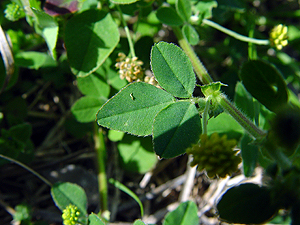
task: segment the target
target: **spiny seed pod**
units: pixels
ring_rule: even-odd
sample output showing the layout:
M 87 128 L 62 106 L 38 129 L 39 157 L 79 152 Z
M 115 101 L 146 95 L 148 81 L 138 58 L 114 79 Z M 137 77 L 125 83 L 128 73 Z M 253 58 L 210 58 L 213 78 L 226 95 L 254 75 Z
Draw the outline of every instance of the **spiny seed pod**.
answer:
M 287 32 L 288 34 L 288 30 L 287 26 L 285 26 L 281 24 L 279 24 L 272 29 L 270 33 L 270 39 L 271 45 L 276 47 L 279 51 L 280 50 L 285 46 L 288 44 L 288 37 Z
M 135 57 L 131 57 L 133 58 L 127 57 L 124 53 L 120 53 L 118 54 L 119 58 L 118 57 L 117 62 L 115 65 L 119 70 L 120 78 L 123 79 L 125 78 L 128 82 L 138 81 L 142 81 L 144 78 L 144 69 L 142 68 L 143 62 L 137 59 L 139 58 Z
M 82 224 L 79 221 L 80 212 L 78 208 L 74 205 L 70 204 L 63 210 L 62 218 L 63 220 L 63 224 L 66 225 L 75 225 Z
M 221 137 L 217 133 L 213 133 L 209 138 L 206 133 L 200 136 L 200 143 L 192 145 L 192 147 L 187 149 L 187 154 L 193 154 L 193 160 L 191 166 L 198 165 L 198 170 L 201 171 L 205 169 L 209 177 L 212 178 L 216 176 L 223 178 L 229 175 L 238 170 L 238 165 L 241 161 L 240 157 L 235 154 L 238 152 L 233 150 L 237 143 L 238 142 L 234 139 L 227 140 L 226 134 Z

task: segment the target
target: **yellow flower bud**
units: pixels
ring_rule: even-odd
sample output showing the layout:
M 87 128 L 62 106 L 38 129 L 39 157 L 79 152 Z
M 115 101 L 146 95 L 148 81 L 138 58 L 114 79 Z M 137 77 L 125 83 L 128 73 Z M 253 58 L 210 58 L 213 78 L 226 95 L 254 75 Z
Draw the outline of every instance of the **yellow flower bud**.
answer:
M 82 224 L 79 221 L 80 212 L 78 208 L 74 205 L 70 204 L 63 210 L 62 218 L 63 220 L 63 224 L 66 225 L 75 225 Z
M 285 46 L 287 46 L 288 42 L 288 37 L 287 32 L 288 34 L 288 30 L 287 26 L 285 26 L 281 24 L 279 24 L 272 29 L 270 33 L 270 39 L 271 45 L 276 47 L 279 51 L 280 50 Z

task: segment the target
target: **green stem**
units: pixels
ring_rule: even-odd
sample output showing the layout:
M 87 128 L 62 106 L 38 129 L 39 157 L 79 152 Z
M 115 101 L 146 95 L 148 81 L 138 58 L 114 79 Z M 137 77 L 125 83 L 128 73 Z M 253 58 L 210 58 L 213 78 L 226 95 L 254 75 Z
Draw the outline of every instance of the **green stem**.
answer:
M 212 21 L 205 19 L 203 19 L 202 22 L 207 25 L 212 27 L 220 31 L 241 41 L 252 43 L 259 45 L 269 45 L 270 43 L 270 41 L 266 39 L 257 39 L 249 37 L 244 36 L 226 28 L 225 28 L 218 24 Z
M 207 126 L 209 114 L 209 111 L 211 99 L 209 96 L 206 100 L 206 102 L 203 114 L 203 134 L 207 134 Z
M 208 84 L 212 82 L 213 82 L 213 80 L 210 76 L 200 60 L 197 56 L 192 48 L 188 42 L 184 37 L 179 27 L 176 26 L 172 27 L 172 28 L 178 40 L 178 42 L 181 47 L 188 56 L 191 61 L 191 62 L 198 77 L 203 84 Z
M 248 56 L 250 60 L 256 60 L 257 58 L 257 54 L 256 49 L 254 43 L 250 42 L 248 44 Z M 250 30 L 249 33 L 249 37 L 253 38 L 254 34 L 254 26 L 252 25 Z
M 120 14 L 122 25 L 123 23 L 124 28 L 127 38 L 130 50 L 131 56 L 134 57 L 136 56 L 135 53 L 134 47 L 131 37 L 129 29 L 124 19 L 123 14 L 118 4 L 116 4 L 116 6 Z
M 248 133 L 256 139 L 260 140 L 261 139 L 264 137 L 265 137 L 266 133 L 258 127 L 244 115 L 227 99 L 225 95 L 221 94 L 216 98 L 218 102 L 226 112 L 230 114 Z
M 0 153 L 0 158 L 2 158 L 12 162 L 22 167 L 36 176 L 49 186 L 52 187 L 52 183 L 45 178 L 41 175 L 26 165 L 14 159 L 7 156 L 5 156 L 1 154 Z
M 105 165 L 106 157 L 106 150 L 104 138 L 102 130 L 100 129 L 96 123 L 95 124 L 93 137 L 94 139 L 95 150 L 97 155 L 97 169 L 98 183 L 100 199 L 101 212 L 104 213 L 108 210 L 107 195 L 108 194 L 107 187 L 107 181 Z

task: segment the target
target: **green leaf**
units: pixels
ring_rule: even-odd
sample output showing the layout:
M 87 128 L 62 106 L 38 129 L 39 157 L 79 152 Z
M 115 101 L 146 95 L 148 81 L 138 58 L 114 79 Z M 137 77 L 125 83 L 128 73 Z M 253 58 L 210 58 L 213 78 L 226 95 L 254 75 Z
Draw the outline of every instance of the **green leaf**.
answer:
M 241 82 L 238 82 L 235 89 L 235 99 L 234 101 L 237 107 L 243 111 L 250 119 L 254 119 L 255 115 L 255 109 L 254 105 L 253 98 L 245 88 L 242 84 Z
M 84 138 L 88 133 L 92 133 L 93 131 L 94 124 L 92 123 L 81 123 L 72 116 L 73 117 L 70 117 L 66 120 L 64 126 L 65 124 L 66 131 L 73 136 L 78 139 Z
M 241 154 L 243 161 L 243 170 L 244 174 L 246 177 L 250 177 L 253 173 L 256 167 L 257 162 L 258 158 L 259 151 L 258 146 L 251 143 L 254 140 L 247 134 L 245 134 L 242 139 L 241 142 Z
M 41 8 L 41 2 L 37 0 L 29 0 L 29 3 L 31 8 L 35 8 L 40 10 Z
M 19 124 L 10 128 L 9 131 L 10 136 L 15 139 L 25 144 L 30 138 L 32 133 L 32 126 L 30 124 L 24 123 L 23 124 Z
M 193 143 L 196 143 L 201 133 L 201 122 L 199 114 L 194 104 L 187 102 L 177 102 L 170 105 L 158 113 L 154 120 L 153 127 L 153 143 L 156 154 L 163 158 L 168 158 L 175 157 L 181 154 L 184 154 L 186 149 Z
M 247 7 L 246 2 L 238 0 L 217 0 L 218 4 L 218 8 L 219 8 L 223 10 L 233 11 L 240 12 L 240 13 L 245 12 L 246 8 L 245 9 L 246 5 Z
M 55 49 L 57 41 L 59 26 L 56 20 L 52 17 L 43 11 L 38 10 L 34 8 L 32 8 L 32 10 L 36 17 L 38 26 L 41 31 L 42 35 L 44 38 L 50 51 L 51 55 L 55 60 L 56 58 L 56 53 Z
M 110 88 L 106 81 L 104 77 L 97 73 L 93 73 L 89 75 L 84 77 L 77 77 L 77 81 L 79 90 L 85 95 L 99 97 L 103 97 L 107 98 L 109 96 Z
M 300 108 L 300 103 L 298 97 L 292 90 L 288 89 L 288 99 L 289 103 L 290 103 Z
M 217 206 L 220 218 L 230 223 L 253 224 L 259 224 L 264 222 L 271 218 L 275 214 L 278 209 L 271 204 L 271 199 L 270 192 L 267 188 L 256 185 L 251 183 L 243 184 L 232 188 L 227 191 L 222 197 Z
M 87 198 L 85 192 L 82 187 L 81 187 L 76 184 L 75 184 L 67 182 L 63 183 L 57 183 L 52 186 L 51 190 L 51 194 L 54 201 L 56 205 L 61 211 L 65 209 L 67 206 L 71 204 L 77 206 L 80 211 L 85 215 L 87 214 Z
M 197 32 L 194 27 L 189 24 L 185 24 L 182 28 L 182 32 L 184 35 L 184 36 L 188 41 L 191 45 L 195 45 L 198 44 L 199 40 L 199 36 Z
M 10 126 L 11 126 L 22 123 L 24 122 L 27 115 L 28 108 L 26 100 L 20 96 L 15 96 L 17 97 L 12 98 L 12 100 L 8 101 L 5 103 L 5 107 L 3 110 L 6 117 L 6 120 Z
M 176 0 L 175 5 L 176 3 L 176 10 L 179 15 L 184 19 L 184 21 L 188 22 L 190 18 L 192 15 L 191 3 L 190 0 Z
M 125 80 L 127 79 L 121 79 L 119 73 L 118 74 L 115 70 L 109 69 L 106 70 L 107 78 L 107 83 L 117 90 L 119 90 L 128 84 L 129 83 Z
M 105 225 L 105 224 L 96 214 L 92 213 L 91 213 L 88 218 L 89 223 L 87 224 L 92 225 Z
M 18 160 L 22 162 L 30 162 L 33 154 L 32 149 L 33 149 L 31 140 L 30 139 L 32 132 L 32 127 L 31 125 L 26 123 L 22 123 L 11 127 L 9 130 L 2 129 L 1 131 L 0 144 L 0 154 L 2 154 L 11 158 Z M 7 160 L 1 158 L 0 161 L 0 165 L 4 164 L 8 162 Z
M 146 56 L 148 56 L 147 60 L 149 60 L 149 55 L 143 54 L 140 55 L 138 52 L 142 52 L 144 49 L 139 48 L 138 50 L 137 45 L 142 45 L 144 42 L 144 37 L 148 38 L 149 41 L 150 39 L 152 43 L 150 47 L 150 51 L 153 44 L 153 38 L 152 38 L 161 28 L 161 24 L 160 22 L 157 18 L 154 12 L 152 12 L 148 17 L 147 21 L 143 23 L 142 19 L 140 23 L 139 21 L 139 25 L 136 30 L 136 33 L 138 33 L 142 36 L 135 44 L 136 54 L 146 58 Z M 158 20 L 153 23 L 151 20 L 153 16 L 154 19 L 152 20 Z M 143 61 L 144 61 L 143 58 L 138 57 Z M 148 51 L 148 47 L 147 45 L 147 49 Z
M 100 107 L 105 103 L 106 99 L 92 96 L 83 96 L 75 102 L 71 108 L 71 111 L 77 120 L 78 121 L 83 123 L 95 121 L 96 119 L 96 115 Z
M 137 172 L 142 174 L 147 172 L 152 168 L 153 168 L 157 161 L 157 157 L 155 153 L 153 152 L 152 143 L 151 137 L 142 138 L 138 138 L 130 135 L 125 135 L 121 142 L 118 145 L 119 154 L 121 158 L 121 164 L 124 168 L 125 170 L 133 172 Z
M 139 219 L 140 220 L 135 220 L 133 224 L 134 225 L 146 225 L 144 222 Z
M 139 1 L 137 0 L 110 0 L 110 2 L 117 4 L 129 4 Z
M 3 129 L 1 130 L 0 145 L 0 154 L 7 156 L 14 159 L 18 158 L 19 155 L 24 148 L 24 143 L 21 142 L 11 137 L 9 131 Z M 2 165 L 8 162 L 6 159 L 0 158 L 0 165 Z
M 280 73 L 275 67 L 268 63 L 257 60 L 249 61 L 243 64 L 240 72 L 240 76 L 245 87 L 250 94 L 271 111 L 276 111 L 280 107 L 287 103 L 288 98 L 286 85 Z
M 90 74 L 99 68 L 99 67 L 111 53 L 119 42 L 119 33 L 118 28 L 111 15 L 101 11 L 92 9 L 83 12 L 71 18 L 66 25 L 65 32 L 65 43 L 67 51 L 67 54 L 72 71 L 76 76 L 85 76 Z
M 80 6 L 81 5 L 78 10 L 78 12 L 82 12 L 90 9 L 95 9 L 97 8 L 98 0 L 86 0 L 82 2 L 81 2 Z
M 175 101 L 172 95 L 152 85 L 146 83 L 140 82 L 136 82 L 128 85 L 119 92 L 101 107 L 97 115 L 97 121 L 99 125 L 112 129 L 130 133 L 135 135 L 142 136 L 146 136 L 152 134 L 152 126 L 154 118 L 158 112 L 167 106 Z
M 211 0 L 202 0 L 197 3 L 195 7 L 196 11 L 201 19 L 210 18 L 212 17 L 212 9 L 217 7 L 218 5 L 217 1 Z
M 170 26 L 179 26 L 183 25 L 184 21 L 177 13 L 174 8 L 163 6 L 159 8 L 156 13 L 156 16 L 160 22 Z
M 254 140 L 246 133 L 245 133 L 241 141 L 241 154 L 243 161 L 243 170 L 244 174 L 246 177 L 250 177 L 254 171 L 257 162 L 258 156 L 258 146 L 255 145 L 250 143 Z M 235 89 L 235 102 L 236 106 L 244 112 L 249 118 L 253 120 L 256 116 L 255 107 L 254 103 L 253 98 L 247 91 L 244 87 L 241 82 L 238 82 Z
M 276 215 L 273 219 L 272 217 L 272 220 L 268 221 L 268 224 L 277 225 L 275 224 L 282 225 L 290 225 L 292 224 L 292 220 L 291 220 L 290 216 L 286 215 L 288 214 L 283 214 L 283 215 L 279 213 L 280 214 Z M 299 215 L 298 213 L 297 215 Z
M 107 59 L 99 69 L 97 69 L 96 73 L 100 74 L 102 77 L 106 77 L 105 79 L 110 86 L 117 90 L 119 90 L 127 85 L 129 83 L 125 80 L 127 79 L 122 79 L 120 78 L 120 74 L 116 71 L 115 67 L 112 66 L 113 63 L 111 59 L 109 58 L 107 58 Z
M 215 132 L 216 132 L 220 135 L 226 134 L 228 138 L 229 139 L 233 138 L 237 139 L 237 140 L 241 138 L 244 133 L 244 129 L 229 115 L 227 113 L 223 113 L 214 118 L 212 118 L 208 121 L 207 130 L 208 135 L 210 135 Z
M 125 133 L 123 132 L 118 131 L 114 130 L 109 130 L 108 132 L 108 136 L 109 140 L 114 142 L 121 141 L 123 138 Z
M 20 52 L 15 55 L 15 63 L 17 66 L 24 67 L 31 69 L 36 69 L 36 70 L 42 67 L 54 67 L 56 66 L 56 62 L 54 61 L 52 57 L 45 53 L 39 52 Z
M 156 79 L 162 88 L 177 97 L 184 98 L 188 98 L 192 96 L 195 85 L 196 80 L 192 65 L 188 57 L 178 46 L 164 42 L 160 42 L 152 47 L 151 56 L 151 67 Z
M 195 203 L 191 201 L 187 201 L 180 204 L 177 209 L 167 214 L 164 221 L 163 225 L 198 225 L 199 223 L 199 219 L 197 214 L 198 210 L 196 205 Z
M 134 199 L 138 204 L 140 208 L 141 213 L 141 217 L 143 217 L 144 213 L 143 205 L 141 201 L 140 200 L 137 195 L 124 185 L 116 180 L 115 180 L 112 178 L 111 178 L 107 181 L 112 184 L 117 188 L 124 192 Z

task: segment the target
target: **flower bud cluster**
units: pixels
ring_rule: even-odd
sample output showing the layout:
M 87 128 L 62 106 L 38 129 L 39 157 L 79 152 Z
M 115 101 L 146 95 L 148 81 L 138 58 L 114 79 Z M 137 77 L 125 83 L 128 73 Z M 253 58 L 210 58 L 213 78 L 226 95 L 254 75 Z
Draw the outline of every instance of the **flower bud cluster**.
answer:
M 4 12 L 6 19 L 10 20 L 11 21 L 16 21 L 24 17 L 25 17 L 25 13 L 23 8 L 18 4 L 15 2 L 11 2 L 11 3 L 7 5 L 5 10 Z
M 280 50 L 285 46 L 287 46 L 288 42 L 288 37 L 287 32 L 288 34 L 288 30 L 287 26 L 285 26 L 281 24 L 279 24 L 272 29 L 270 33 L 270 39 L 271 45 L 275 46 L 278 50 Z
M 209 138 L 206 133 L 200 136 L 200 143 L 192 145 L 192 147 L 187 149 L 187 154 L 193 154 L 193 160 L 191 166 L 198 165 L 198 170 L 201 171 L 205 169 L 209 177 L 212 178 L 216 176 L 223 178 L 229 175 L 238 170 L 238 165 L 241 161 L 240 157 L 235 154 L 238 152 L 233 150 L 237 143 L 238 142 L 234 139 L 227 140 L 226 134 L 221 137 L 217 133 L 213 133 Z
M 144 71 L 142 67 L 143 63 L 143 62 L 136 57 L 131 57 L 133 58 L 127 57 L 124 53 L 120 53 L 118 54 L 119 58 L 118 57 L 117 62 L 115 65 L 119 70 L 120 78 L 123 79 L 125 78 L 128 82 L 139 81 L 143 81 L 144 77 Z
M 80 224 L 79 220 L 80 212 L 78 208 L 74 205 L 70 204 L 63 210 L 62 218 L 63 220 L 63 224 L 66 225 L 76 225 Z

